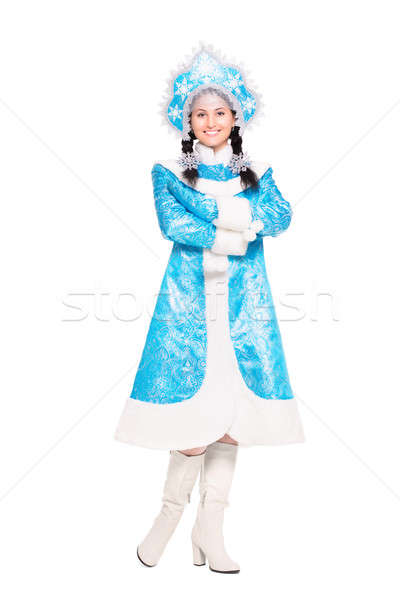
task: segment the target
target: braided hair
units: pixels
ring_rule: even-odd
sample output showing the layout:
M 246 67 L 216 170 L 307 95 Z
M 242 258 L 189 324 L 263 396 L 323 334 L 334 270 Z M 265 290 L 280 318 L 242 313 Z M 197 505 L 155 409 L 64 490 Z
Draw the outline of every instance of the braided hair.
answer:
M 240 171 L 241 186 L 244 190 L 249 187 L 257 189 L 258 185 L 258 179 L 256 173 L 248 167 L 245 171 Z M 239 135 L 239 126 L 234 126 L 230 134 L 231 146 L 234 155 L 240 155 L 242 152 L 242 136 Z M 198 172 L 197 168 L 186 168 L 183 173 L 184 178 L 188 181 L 191 186 L 195 186 L 198 178 Z M 193 144 L 196 137 L 192 129 L 190 129 L 189 134 L 190 140 L 182 140 L 182 153 L 189 154 L 193 152 Z M 236 111 L 232 109 L 231 110 L 235 117 Z M 189 119 L 190 121 L 191 113 L 189 115 Z

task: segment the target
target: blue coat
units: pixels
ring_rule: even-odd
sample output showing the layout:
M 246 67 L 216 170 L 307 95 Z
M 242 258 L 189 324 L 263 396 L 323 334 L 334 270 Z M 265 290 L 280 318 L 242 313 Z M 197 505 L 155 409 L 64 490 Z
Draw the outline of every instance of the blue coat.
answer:
M 131 393 L 131 398 L 158 404 L 178 403 L 190 398 L 199 390 L 204 380 L 207 354 L 207 337 L 205 291 L 203 267 L 203 248 L 212 248 L 217 228 L 212 222 L 218 215 L 217 201 L 187 184 L 172 171 L 159 162 L 154 164 L 151 172 L 154 192 L 155 207 L 162 236 L 173 243 Z M 289 226 L 291 219 L 291 206 L 282 196 L 273 179 L 272 168 L 268 167 L 260 176 L 258 190 L 246 189 L 236 194 L 249 200 L 253 220 L 262 220 L 264 227 L 248 245 L 245 256 L 228 255 L 229 295 L 229 322 L 231 339 L 240 372 L 246 385 L 261 399 L 293 399 L 277 320 L 265 267 L 263 244 L 263 236 L 276 236 Z M 228 181 L 236 177 L 228 167 L 221 164 L 212 166 L 201 163 L 198 169 L 200 180 Z

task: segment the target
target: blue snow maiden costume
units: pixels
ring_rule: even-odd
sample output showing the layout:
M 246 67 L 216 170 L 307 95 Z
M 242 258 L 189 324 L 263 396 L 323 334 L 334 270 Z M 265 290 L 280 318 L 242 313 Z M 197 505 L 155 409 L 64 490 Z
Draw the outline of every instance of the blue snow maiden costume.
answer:
M 156 213 L 162 236 L 173 243 L 131 392 L 119 421 L 115 437 L 121 441 L 156 449 L 183 449 L 207 445 L 227 433 L 243 446 L 304 442 L 304 432 L 289 380 L 278 324 L 265 267 L 263 241 L 264 236 L 276 236 L 288 228 L 291 221 L 291 209 L 275 183 L 271 167 L 265 163 L 251 161 L 250 167 L 258 177 L 258 186 L 243 189 L 240 171 L 248 167 L 246 155 L 228 143 L 217 151 L 199 141 L 194 149 L 192 143 L 186 144 L 179 160 L 159 160 L 153 165 L 151 173 Z M 240 71 L 232 65 L 223 64 L 214 54 L 202 48 L 189 65 L 170 82 L 163 114 L 174 131 L 178 131 L 183 141 L 193 141 L 190 115 L 197 94 L 216 93 L 232 111 L 235 119 L 235 136 L 241 139 L 243 132 L 259 107 L 259 98 L 246 86 Z M 198 170 L 193 185 L 183 175 L 188 165 Z M 215 302 L 219 307 L 215 321 L 209 317 L 209 308 Z
M 216 226 L 211 222 L 219 216 L 216 200 L 190 187 L 160 163 L 156 163 L 152 170 L 155 204 L 159 224 L 163 237 L 174 242 L 162 283 L 133 387 L 131 397 L 145 402 L 162 403 L 182 402 L 194 395 L 204 380 L 207 352 L 207 336 L 202 248 L 211 248 L 215 240 Z M 245 256 L 229 255 L 229 318 L 231 338 L 241 374 L 247 386 L 260 398 L 285 400 L 293 397 L 286 366 L 279 329 L 265 267 L 263 244 L 263 236 L 276 236 L 289 226 L 291 219 L 291 206 L 282 196 L 274 181 L 270 166 L 259 179 L 259 192 L 248 188 L 236 194 L 246 197 L 250 203 L 253 220 L 261 220 L 264 226 L 253 241 L 249 243 Z M 241 178 L 223 164 L 210 166 L 199 164 L 199 177 L 208 180 L 224 181 Z

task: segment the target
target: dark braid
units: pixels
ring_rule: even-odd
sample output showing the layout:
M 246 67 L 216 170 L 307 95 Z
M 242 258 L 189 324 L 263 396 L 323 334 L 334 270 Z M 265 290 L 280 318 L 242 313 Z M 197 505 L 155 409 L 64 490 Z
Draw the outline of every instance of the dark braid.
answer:
M 240 171 L 241 185 L 244 190 L 249 187 L 257 189 L 258 185 L 258 179 L 254 171 L 248 167 L 245 171 Z M 230 134 L 231 144 L 233 154 L 238 155 L 242 152 L 242 138 L 239 134 L 239 126 L 234 126 Z M 190 185 L 195 186 L 198 178 L 198 172 L 197 168 L 186 168 L 183 172 L 184 178 L 188 181 Z M 182 140 L 182 152 L 188 154 L 193 152 L 193 143 L 196 138 L 192 129 L 190 129 L 189 134 L 190 140 Z M 236 111 L 231 109 L 235 117 Z M 191 114 L 190 112 L 189 119 L 190 121 Z
M 182 152 L 189 154 L 193 152 L 193 143 L 196 138 L 191 128 L 188 134 L 191 140 L 182 140 Z M 183 175 L 188 181 L 194 187 L 198 178 L 198 172 L 197 168 L 187 168 L 183 171 Z
M 256 173 L 248 167 L 245 171 L 240 171 L 241 185 L 243 189 L 250 187 L 256 189 L 258 186 L 258 179 Z M 230 137 L 233 154 L 238 155 L 242 154 L 242 138 L 239 134 L 239 126 L 234 126 L 229 137 Z

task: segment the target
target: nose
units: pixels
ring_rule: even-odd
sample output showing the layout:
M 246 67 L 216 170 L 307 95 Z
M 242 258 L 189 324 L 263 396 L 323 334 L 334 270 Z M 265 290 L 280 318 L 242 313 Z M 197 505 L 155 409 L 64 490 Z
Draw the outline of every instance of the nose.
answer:
M 210 115 L 209 114 L 207 121 L 207 128 L 211 130 L 212 129 L 215 127 L 215 123 L 214 116 Z

